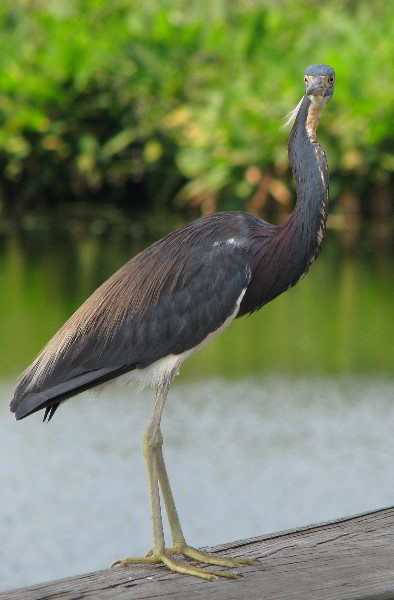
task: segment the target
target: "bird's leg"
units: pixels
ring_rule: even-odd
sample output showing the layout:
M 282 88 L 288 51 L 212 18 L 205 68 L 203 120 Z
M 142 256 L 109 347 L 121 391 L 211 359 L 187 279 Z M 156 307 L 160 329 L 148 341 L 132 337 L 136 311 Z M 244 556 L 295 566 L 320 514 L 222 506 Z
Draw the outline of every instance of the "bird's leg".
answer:
M 160 418 L 165 398 L 163 400 L 160 387 L 156 395 L 155 408 L 148 427 L 144 436 L 144 458 L 148 476 L 148 485 L 152 516 L 153 544 L 153 549 L 146 557 L 126 558 L 115 561 L 111 566 L 145 563 L 158 563 L 162 562 L 161 555 L 165 553 L 164 533 L 161 514 L 160 497 L 155 449 L 157 427 L 160 422 Z
M 155 449 L 157 462 L 157 469 L 158 477 L 165 505 L 172 536 L 173 547 L 167 550 L 168 553 L 175 554 L 182 554 L 200 562 L 221 566 L 234 567 L 246 564 L 252 564 L 256 561 L 244 558 L 226 558 L 215 555 L 211 553 L 205 552 L 190 546 L 186 542 L 181 526 L 165 465 L 162 447 L 163 437 L 159 428 L 157 441 L 157 445 Z
M 163 437 L 159 428 L 159 433 L 158 444 L 155 450 L 156 455 L 157 473 L 160 486 L 164 501 L 172 537 L 173 549 L 175 553 L 181 553 L 186 544 L 175 503 L 164 461 L 162 446 L 163 444 Z
M 183 535 L 176 509 L 163 459 L 162 448 L 163 439 L 160 429 L 160 422 L 171 379 L 170 377 L 158 386 L 154 410 L 144 438 L 144 456 L 148 474 L 148 480 L 152 514 L 153 538 L 153 549 L 144 557 L 133 557 L 117 560 L 110 566 L 126 566 L 132 564 L 147 564 L 164 563 L 170 570 L 203 578 L 209 580 L 217 579 L 218 576 L 237 578 L 239 574 L 228 572 L 219 572 L 197 568 L 189 564 L 173 559 L 170 555 L 177 554 L 183 554 L 205 563 L 226 566 L 235 566 L 241 563 L 236 561 L 223 559 L 203 553 L 187 545 Z M 159 480 L 161 486 L 172 534 L 174 548 L 166 549 L 165 545 L 160 503 Z

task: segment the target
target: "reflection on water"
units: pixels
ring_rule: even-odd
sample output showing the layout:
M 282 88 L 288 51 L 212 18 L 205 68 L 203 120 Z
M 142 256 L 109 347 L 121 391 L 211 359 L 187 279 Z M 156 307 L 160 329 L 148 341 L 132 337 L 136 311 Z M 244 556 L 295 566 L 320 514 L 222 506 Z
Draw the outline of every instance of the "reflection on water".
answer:
M 376 244 L 355 254 L 345 252 L 331 231 L 321 257 L 305 280 L 252 317 L 238 321 L 185 363 L 172 390 L 164 417 L 165 452 L 187 539 L 196 546 L 221 543 L 393 504 L 394 348 L 393 344 L 394 266 L 387 245 L 378 253 Z M 70 228 L 57 227 L 0 233 L 0 421 L 0 586 L 4 589 L 102 568 L 118 557 L 146 552 L 151 542 L 147 489 L 141 449 L 143 432 L 152 407 L 152 392 L 112 389 L 84 395 L 64 404 L 49 425 L 42 425 L 39 414 L 17 424 L 7 410 L 12 391 L 11 382 L 85 298 L 118 267 L 153 239 L 141 238 L 134 223 L 132 229 L 103 227 L 97 221 L 94 227 L 79 222 Z
M 240 380 L 236 383 L 217 378 L 197 383 L 175 383 L 169 397 L 163 419 L 166 458 L 174 491 L 187 539 L 198 546 L 216 544 L 347 515 L 392 504 L 394 499 L 394 439 L 392 434 L 394 421 L 394 382 L 380 378 L 295 378 L 270 376 Z M 0 476 L 2 481 L 0 567 L 0 582 L 3 589 L 104 568 L 117 557 L 146 552 L 151 543 L 150 519 L 145 475 L 142 456 L 142 436 L 152 406 L 152 391 L 142 393 L 115 387 L 100 394 L 88 393 L 63 405 L 49 425 L 43 425 L 39 414 L 17 424 L 10 418 L 3 401 L 0 414 Z M 0 390 L 2 398 L 9 397 L 10 389 L 3 386 Z
M 303 281 L 250 318 L 239 320 L 187 362 L 183 369 L 183 376 L 198 376 L 202 373 L 235 377 L 265 372 L 320 373 L 369 372 L 394 374 L 394 262 L 388 249 L 377 251 L 376 243 L 361 248 L 358 254 L 348 254 L 341 246 L 336 235 L 330 231 L 321 256 Z M 116 227 L 101 235 L 80 223 L 71 229 L 51 227 L 0 235 L 0 339 L 7 341 L 0 345 L 0 377 L 15 376 L 30 363 L 33 357 L 90 293 L 111 274 L 152 239 L 141 240 Z

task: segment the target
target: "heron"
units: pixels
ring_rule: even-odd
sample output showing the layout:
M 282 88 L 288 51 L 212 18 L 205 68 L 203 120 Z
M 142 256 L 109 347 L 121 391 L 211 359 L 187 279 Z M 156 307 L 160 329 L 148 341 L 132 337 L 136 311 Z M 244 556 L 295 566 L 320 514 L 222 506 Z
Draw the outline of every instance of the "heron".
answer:
M 328 65 L 314 63 L 304 70 L 304 95 L 290 115 L 291 131 L 288 144 L 288 156 L 296 183 L 296 200 L 294 209 L 284 224 L 274 225 L 244 212 L 221 212 L 200 218 L 174 231 L 135 256 L 99 287 L 57 332 L 19 379 L 10 407 L 18 421 L 44 408 L 44 421 L 51 419 L 59 405 L 71 397 L 117 378 L 124 382 L 156 386 L 154 409 L 145 433 L 143 446 L 152 516 L 153 546 L 146 556 L 125 558 L 113 562 L 114 567 L 134 564 L 163 564 L 173 571 L 211 580 L 220 577 L 239 577 L 238 571 L 206 568 L 202 564 L 235 568 L 255 562 L 245 557 L 232 558 L 215 555 L 190 546 L 185 540 L 164 461 L 161 417 L 170 386 L 183 361 L 237 318 L 253 313 L 297 283 L 308 271 L 319 253 L 325 234 L 328 203 L 328 168 L 325 154 L 316 138 L 316 129 L 325 106 L 334 93 L 336 71 Z M 165 547 L 160 492 L 164 503 L 172 538 L 172 546 Z

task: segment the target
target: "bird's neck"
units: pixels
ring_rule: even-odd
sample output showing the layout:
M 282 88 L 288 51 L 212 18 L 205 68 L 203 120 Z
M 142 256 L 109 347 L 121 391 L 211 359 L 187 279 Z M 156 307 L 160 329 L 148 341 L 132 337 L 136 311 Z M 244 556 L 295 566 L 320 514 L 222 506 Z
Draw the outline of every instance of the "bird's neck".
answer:
M 297 194 L 297 199 L 295 208 L 284 228 L 288 234 L 287 238 L 293 247 L 288 250 L 295 252 L 298 256 L 299 273 L 297 273 L 293 286 L 301 275 L 306 273 L 319 252 L 325 233 L 328 202 L 328 170 L 326 158 L 324 152 L 316 140 L 316 128 L 325 103 L 312 102 L 308 96 L 304 96 L 289 138 L 288 150 L 289 154 L 289 159 L 296 182 Z
M 316 141 L 316 127 L 324 103 L 314 105 L 306 95 L 302 100 L 289 140 L 289 158 L 297 186 L 297 198 L 296 205 L 287 222 L 280 226 L 271 226 L 264 222 L 254 222 L 251 226 L 252 239 L 249 262 L 251 274 L 251 280 L 241 304 L 237 317 L 257 310 L 298 282 L 302 276 L 306 274 L 317 255 L 324 237 L 328 202 L 328 170 L 324 152 Z

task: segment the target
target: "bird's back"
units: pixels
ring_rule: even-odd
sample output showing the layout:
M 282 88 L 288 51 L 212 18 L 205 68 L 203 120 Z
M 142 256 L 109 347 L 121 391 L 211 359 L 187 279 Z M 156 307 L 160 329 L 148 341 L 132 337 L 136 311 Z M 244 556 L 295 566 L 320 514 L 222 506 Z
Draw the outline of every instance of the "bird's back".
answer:
M 208 335 L 218 329 L 233 314 L 238 301 L 245 292 L 251 276 L 248 260 L 251 229 L 258 221 L 263 232 L 265 223 L 242 213 L 219 213 L 193 222 L 177 230 L 151 246 L 132 259 L 97 289 L 56 334 L 22 376 L 10 407 L 19 419 L 41 408 L 55 406 L 69 397 L 134 369 L 143 369 L 168 355 L 179 355 L 201 344 Z

